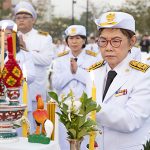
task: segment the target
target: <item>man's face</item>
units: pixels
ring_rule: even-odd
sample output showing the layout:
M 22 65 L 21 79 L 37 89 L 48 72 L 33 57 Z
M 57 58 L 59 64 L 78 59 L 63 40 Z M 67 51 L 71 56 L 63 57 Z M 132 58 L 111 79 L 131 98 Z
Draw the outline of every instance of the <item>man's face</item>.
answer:
M 22 13 L 21 14 L 17 14 L 15 18 L 16 23 L 18 27 L 18 30 L 24 33 L 26 33 L 30 31 L 33 27 L 34 22 L 35 24 L 35 20 L 30 14 Z

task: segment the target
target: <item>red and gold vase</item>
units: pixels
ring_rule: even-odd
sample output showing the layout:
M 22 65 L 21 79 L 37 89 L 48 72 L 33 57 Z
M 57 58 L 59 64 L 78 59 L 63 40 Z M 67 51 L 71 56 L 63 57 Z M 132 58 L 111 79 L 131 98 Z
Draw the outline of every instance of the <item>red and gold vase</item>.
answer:
M 5 85 L 7 89 L 7 96 L 9 97 L 10 101 L 10 105 L 18 105 L 19 103 L 18 99 L 20 95 L 20 86 L 22 85 L 23 77 L 22 71 L 20 67 L 17 63 L 17 62 L 14 57 L 13 53 L 12 38 L 10 35 L 7 39 L 8 47 L 8 61 L 6 62 L 2 71 L 2 77 Z

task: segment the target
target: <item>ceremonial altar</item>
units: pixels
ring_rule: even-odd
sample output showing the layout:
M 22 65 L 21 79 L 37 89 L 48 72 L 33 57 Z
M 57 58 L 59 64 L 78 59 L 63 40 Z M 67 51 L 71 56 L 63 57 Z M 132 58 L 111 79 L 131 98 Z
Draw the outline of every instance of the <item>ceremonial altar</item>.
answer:
M 3 150 L 29 150 L 27 149 L 36 150 L 51 150 L 55 149 L 56 150 L 60 150 L 59 144 L 58 143 L 54 141 L 50 141 L 50 143 L 48 144 L 30 143 L 29 143 L 27 138 L 22 137 L 18 137 L 18 141 L 17 142 L 7 143 L 8 144 L 4 143 L 0 143 L 0 149 Z

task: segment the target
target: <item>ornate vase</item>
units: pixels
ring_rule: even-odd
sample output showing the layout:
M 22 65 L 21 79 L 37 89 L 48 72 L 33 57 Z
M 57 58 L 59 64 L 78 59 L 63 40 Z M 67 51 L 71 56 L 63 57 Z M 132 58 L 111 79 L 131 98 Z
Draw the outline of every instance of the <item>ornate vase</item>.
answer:
M 67 139 L 70 144 L 70 150 L 80 150 L 81 144 L 83 140 L 83 138 L 79 139 Z
M 2 105 L 3 104 L 7 104 L 6 100 L 4 99 L 6 98 L 5 93 L 5 87 L 3 82 L 0 76 L 0 104 Z
M 23 116 L 24 111 L 26 107 L 26 105 L 20 104 L 19 103 L 18 99 L 20 94 L 20 90 L 19 92 L 22 82 L 22 77 L 23 77 L 21 68 L 19 66 L 14 58 L 13 54 L 12 41 L 12 37 L 10 37 L 7 39 L 8 43 L 8 60 L 5 64 L 3 69 L 1 73 L 0 71 L 0 143 L 8 143 L 10 140 L 10 142 L 18 140 L 17 139 L 17 133 L 15 129 L 14 130 L 14 126 L 13 122 L 19 119 Z M 7 89 L 7 95 L 9 99 L 9 100 L 6 101 L 5 94 L 5 86 Z
M 19 105 L 19 103 L 18 99 L 20 95 L 20 88 L 18 87 L 14 88 L 14 87 L 10 88 L 7 88 L 7 95 L 9 99 L 10 104 L 8 105 Z

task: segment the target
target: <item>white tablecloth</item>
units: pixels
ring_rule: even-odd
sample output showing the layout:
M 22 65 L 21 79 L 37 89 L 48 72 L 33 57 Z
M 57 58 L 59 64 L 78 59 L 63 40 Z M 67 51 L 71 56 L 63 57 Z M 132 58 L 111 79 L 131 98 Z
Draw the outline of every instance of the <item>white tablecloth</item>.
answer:
M 27 138 L 20 137 L 19 136 L 18 141 L 11 143 L 0 143 L 0 150 L 60 150 L 59 144 L 56 142 L 52 141 L 51 140 L 49 144 L 45 144 L 33 143 L 29 143 Z

